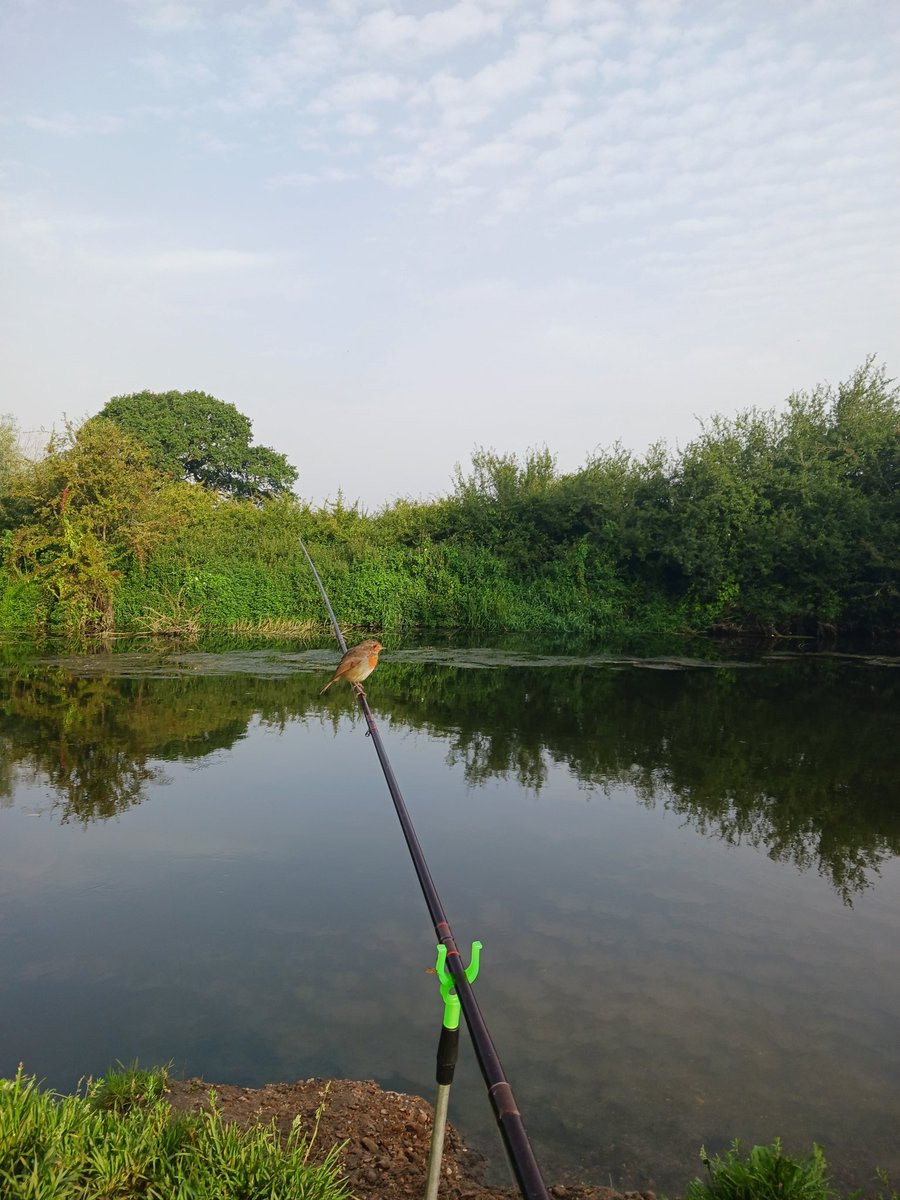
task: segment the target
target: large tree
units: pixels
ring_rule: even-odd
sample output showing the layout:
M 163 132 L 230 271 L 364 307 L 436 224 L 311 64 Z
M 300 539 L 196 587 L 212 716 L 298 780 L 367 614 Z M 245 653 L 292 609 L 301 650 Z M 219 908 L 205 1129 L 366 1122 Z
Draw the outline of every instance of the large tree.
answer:
M 113 421 L 148 447 L 153 465 L 177 478 L 193 481 L 220 493 L 255 500 L 269 498 L 289 492 L 299 473 L 283 455 L 267 447 L 250 445 L 252 422 L 232 405 L 199 391 L 155 393 L 143 392 L 111 398 L 99 415 Z

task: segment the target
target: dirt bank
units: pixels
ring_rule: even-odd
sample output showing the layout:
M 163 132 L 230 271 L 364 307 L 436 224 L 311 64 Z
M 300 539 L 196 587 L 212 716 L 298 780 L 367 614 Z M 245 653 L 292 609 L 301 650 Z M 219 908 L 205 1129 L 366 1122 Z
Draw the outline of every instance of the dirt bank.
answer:
M 346 1142 L 338 1160 L 355 1196 L 362 1200 L 402 1200 L 423 1196 L 432 1128 L 432 1106 L 422 1098 L 385 1091 L 371 1081 L 312 1079 L 289 1084 L 270 1084 L 258 1089 L 208 1083 L 198 1079 L 170 1080 L 169 1102 L 178 1110 L 196 1110 L 209 1105 L 209 1090 L 214 1089 L 224 1119 L 241 1125 L 276 1122 L 278 1129 L 286 1133 L 298 1115 L 305 1134 L 311 1138 L 319 1113 L 312 1158 L 322 1157 L 334 1144 Z M 484 1186 L 484 1161 L 468 1149 L 451 1125 L 445 1145 L 440 1200 L 514 1200 L 519 1194 L 516 1189 Z M 608 1188 L 555 1185 L 548 1180 L 550 1194 L 558 1200 L 656 1200 L 652 1193 L 619 1193 Z

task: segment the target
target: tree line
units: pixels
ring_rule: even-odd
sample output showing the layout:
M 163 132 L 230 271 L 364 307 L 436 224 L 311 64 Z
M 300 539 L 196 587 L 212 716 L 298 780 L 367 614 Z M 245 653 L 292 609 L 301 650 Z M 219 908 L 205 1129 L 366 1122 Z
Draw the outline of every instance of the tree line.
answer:
M 590 455 L 578 470 L 563 473 L 547 448 L 519 455 L 478 448 L 467 470 L 458 467 L 449 493 L 432 500 L 399 499 L 371 513 L 342 500 L 316 509 L 294 496 L 297 471 L 277 450 L 251 445 L 252 423 L 233 406 L 200 392 L 141 393 L 114 398 L 80 427 L 66 426 L 36 460 L 22 453 L 13 418 L 0 418 L 0 628 L 71 635 L 126 630 L 179 634 L 214 629 L 288 631 L 321 625 L 321 606 L 297 539 L 307 542 L 344 624 L 389 630 L 412 626 L 591 634 L 712 629 L 829 635 L 840 630 L 878 634 L 900 630 L 900 390 L 872 358 L 842 383 L 794 393 L 781 409 L 754 409 L 706 422 L 695 439 L 676 453 L 660 441 L 640 456 L 617 445 Z

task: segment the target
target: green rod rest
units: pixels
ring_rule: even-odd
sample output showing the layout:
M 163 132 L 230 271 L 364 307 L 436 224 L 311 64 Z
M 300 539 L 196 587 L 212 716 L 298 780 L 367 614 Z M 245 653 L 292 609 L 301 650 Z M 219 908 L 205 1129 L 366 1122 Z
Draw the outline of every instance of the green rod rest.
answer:
M 440 993 L 444 1003 L 443 1027 L 448 1030 L 456 1030 L 459 1026 L 461 1003 L 456 993 L 453 977 L 446 969 L 447 946 L 438 943 L 437 949 L 436 972 L 439 982 Z M 473 941 L 471 948 L 471 962 L 465 970 L 465 978 L 471 985 L 478 975 L 480 963 L 480 955 L 483 945 L 480 941 Z

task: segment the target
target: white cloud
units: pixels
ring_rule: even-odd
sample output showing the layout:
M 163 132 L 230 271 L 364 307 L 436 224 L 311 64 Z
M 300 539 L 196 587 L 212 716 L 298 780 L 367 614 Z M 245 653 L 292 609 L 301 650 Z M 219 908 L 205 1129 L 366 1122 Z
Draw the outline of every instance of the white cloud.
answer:
M 499 139 L 482 144 L 453 162 L 439 168 L 435 172 L 438 177 L 454 184 L 464 184 L 472 174 L 514 166 L 522 161 L 526 153 L 526 148 L 522 142 L 505 139 Z
M 371 114 L 359 112 L 352 112 L 342 115 L 337 125 L 341 132 L 351 137 L 364 137 L 374 133 L 379 127 L 378 122 Z
M 173 90 L 187 84 L 206 86 L 215 83 L 217 76 L 215 71 L 205 62 L 198 58 L 190 57 L 183 59 L 173 53 L 165 53 L 155 50 L 148 53 L 137 56 L 134 61 L 137 66 L 149 74 L 157 84 L 166 90 Z
M 355 109 L 359 106 L 394 101 L 402 94 L 404 88 L 400 80 L 394 75 L 381 72 L 365 72 L 346 76 L 323 90 L 309 106 L 309 110 L 316 113 L 323 113 L 335 108 L 340 109 Z
M 146 234 L 134 221 L 126 221 L 104 213 L 55 210 L 45 196 L 34 194 L 0 196 L 0 240 L 16 250 L 17 255 L 54 270 L 75 269 L 89 274 L 106 272 L 187 275 L 243 272 L 269 267 L 280 260 L 273 253 L 222 247 L 147 247 Z
M 584 58 L 563 63 L 552 68 L 550 74 L 550 78 L 555 86 L 562 87 L 572 87 L 588 82 L 596 76 L 598 68 L 594 58 Z
M 198 28 L 203 22 L 205 4 L 196 0 L 126 0 L 127 5 L 131 9 L 138 24 L 155 33 L 164 34 L 179 33 Z
M 505 217 L 517 214 L 525 210 L 528 206 L 530 199 L 530 190 L 526 187 L 519 187 L 514 186 L 503 188 L 497 193 L 493 212 L 482 218 L 485 223 L 496 224 Z
M 60 260 L 68 246 L 115 234 L 128 227 L 128 222 L 98 213 L 61 213 L 52 211 L 43 196 L 33 193 L 0 195 L 0 241 L 4 242 L 20 256 L 35 263 L 52 263 Z
M 281 173 L 271 177 L 267 181 L 267 185 L 271 188 L 302 188 L 313 187 L 324 184 L 348 182 L 357 177 L 351 172 L 340 168 L 327 166 L 314 171 L 293 171 Z
M 436 105 L 442 122 L 449 127 L 461 127 L 480 123 L 507 101 L 531 90 L 538 85 L 545 62 L 547 39 L 543 34 L 531 33 L 519 36 L 510 51 L 468 77 L 461 76 L 441 70 L 430 79 L 418 98 L 420 102 L 426 97 Z
M 331 75 L 344 61 L 343 47 L 340 35 L 319 12 L 291 10 L 286 31 L 279 27 L 271 47 L 267 42 L 244 53 L 239 49 L 240 75 L 220 97 L 219 105 L 226 112 L 253 111 L 294 104 L 305 88 Z
M 554 29 L 565 28 L 575 24 L 587 22 L 592 23 L 612 21 L 618 23 L 624 21 L 622 6 L 612 0 L 548 0 L 544 13 L 544 19 L 547 25 Z
M 105 255 L 100 265 L 119 271 L 136 272 L 152 275 L 219 275 L 268 268 L 278 261 L 274 254 L 222 248 L 183 247 L 179 248 L 138 251 L 134 250 Z
M 515 120 L 510 127 L 510 136 L 525 141 L 532 141 L 558 137 L 571 122 L 573 112 L 582 102 L 578 94 L 572 91 L 565 91 L 548 95 L 543 99 L 538 107 L 533 108 L 523 116 Z
M 222 137 L 206 129 L 189 128 L 181 134 L 181 140 L 199 156 L 215 158 L 231 155 L 240 150 L 241 146 L 240 142 Z
M 498 34 L 503 26 L 503 16 L 469 0 L 462 0 L 449 8 L 437 9 L 420 16 L 398 13 L 391 9 L 383 8 L 363 18 L 358 25 L 356 36 L 359 44 L 372 54 L 411 54 L 415 56 L 444 54 L 463 44 L 488 36 Z
M 466 82 L 465 86 L 488 103 L 497 104 L 531 89 L 538 83 L 545 62 L 548 44 L 544 35 L 537 33 L 521 34 L 511 52 L 483 68 Z
M 21 119 L 22 124 L 38 132 L 68 138 L 75 138 L 116 133 L 121 130 L 126 123 L 122 117 L 103 114 L 78 114 L 71 112 L 65 112 L 50 117 L 33 114 L 24 115 Z

